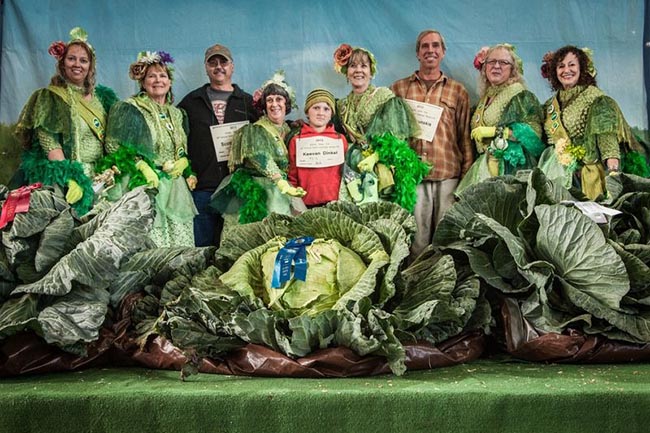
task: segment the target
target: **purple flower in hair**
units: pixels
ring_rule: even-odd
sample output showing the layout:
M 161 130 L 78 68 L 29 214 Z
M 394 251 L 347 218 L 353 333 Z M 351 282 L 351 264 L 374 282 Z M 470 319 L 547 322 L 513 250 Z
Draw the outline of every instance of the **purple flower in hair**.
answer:
M 158 55 L 160 56 L 160 61 L 165 64 L 170 63 L 174 63 L 174 60 L 170 54 L 164 51 L 158 51 Z

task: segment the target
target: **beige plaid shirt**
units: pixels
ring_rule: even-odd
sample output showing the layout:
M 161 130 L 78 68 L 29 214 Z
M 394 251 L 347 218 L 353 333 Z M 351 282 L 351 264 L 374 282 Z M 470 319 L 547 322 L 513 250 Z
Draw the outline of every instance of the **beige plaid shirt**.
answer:
M 433 165 L 433 169 L 425 179 L 430 180 L 442 180 L 462 177 L 469 169 L 473 162 L 473 149 L 470 137 L 470 110 L 468 93 L 462 84 L 443 74 L 428 91 L 416 72 L 410 76 L 399 80 L 392 84 L 391 89 L 399 97 L 432 104 L 442 107 L 443 111 L 433 141 L 429 142 L 424 140 L 413 139 L 410 144 L 424 160 Z

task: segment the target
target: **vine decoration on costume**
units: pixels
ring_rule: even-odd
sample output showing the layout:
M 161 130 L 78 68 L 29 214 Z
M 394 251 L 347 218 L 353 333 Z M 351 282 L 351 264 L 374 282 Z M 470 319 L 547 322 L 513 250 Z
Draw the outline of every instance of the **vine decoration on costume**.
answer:
M 69 32 L 71 40 L 67 43 L 60 40 L 51 43 L 48 49 L 48 54 L 54 57 L 57 61 L 61 60 L 68 45 L 74 42 L 83 42 L 92 52 L 94 55 L 94 49 L 91 44 L 87 42 L 88 36 L 87 32 L 83 28 L 79 27 L 75 27 Z
M 253 95 L 253 104 L 258 112 L 263 113 L 262 97 L 264 89 L 271 84 L 276 84 L 285 90 L 289 96 L 291 108 L 296 109 L 298 108 L 295 91 L 286 81 L 284 70 L 277 70 L 271 78 L 263 83 L 260 88 L 256 89 Z
M 173 76 L 174 68 L 170 65 L 175 62 L 170 54 L 164 51 L 142 51 L 138 53 L 136 62 L 132 63 L 129 68 L 129 76 L 132 80 L 139 81 L 143 79 L 146 71 L 149 66 L 155 64 L 159 64 L 168 70 L 170 81 L 173 81 Z
M 350 44 L 342 43 L 335 51 L 333 55 L 335 71 L 343 75 L 347 75 L 347 72 L 350 59 L 354 51 L 360 50 L 367 54 L 370 61 L 370 66 L 371 76 L 374 77 L 377 71 L 376 60 L 372 52 L 364 48 L 358 47 L 352 47 Z

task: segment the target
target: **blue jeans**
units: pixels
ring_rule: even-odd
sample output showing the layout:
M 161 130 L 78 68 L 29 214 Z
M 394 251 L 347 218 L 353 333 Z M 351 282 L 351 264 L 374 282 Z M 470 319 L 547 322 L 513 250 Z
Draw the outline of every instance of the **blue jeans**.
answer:
M 209 206 L 210 201 L 213 191 L 193 191 L 192 194 L 194 202 L 198 212 L 194 219 L 194 237 L 196 247 L 213 246 L 219 246 L 221 233 L 223 226 L 223 220 L 221 216 L 213 211 Z

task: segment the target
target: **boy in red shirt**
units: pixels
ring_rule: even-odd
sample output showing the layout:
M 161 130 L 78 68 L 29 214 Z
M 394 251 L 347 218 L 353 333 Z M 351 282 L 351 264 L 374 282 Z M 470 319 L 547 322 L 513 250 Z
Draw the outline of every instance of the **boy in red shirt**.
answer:
M 302 125 L 299 132 L 291 137 L 288 147 L 289 162 L 288 181 L 292 186 L 303 188 L 307 193 L 303 200 L 308 207 L 323 205 L 331 201 L 338 200 L 342 168 L 348 145 L 346 138 L 335 130 L 331 121 L 335 106 L 335 100 L 332 94 L 324 89 L 314 89 L 307 96 L 304 109 L 308 122 Z

